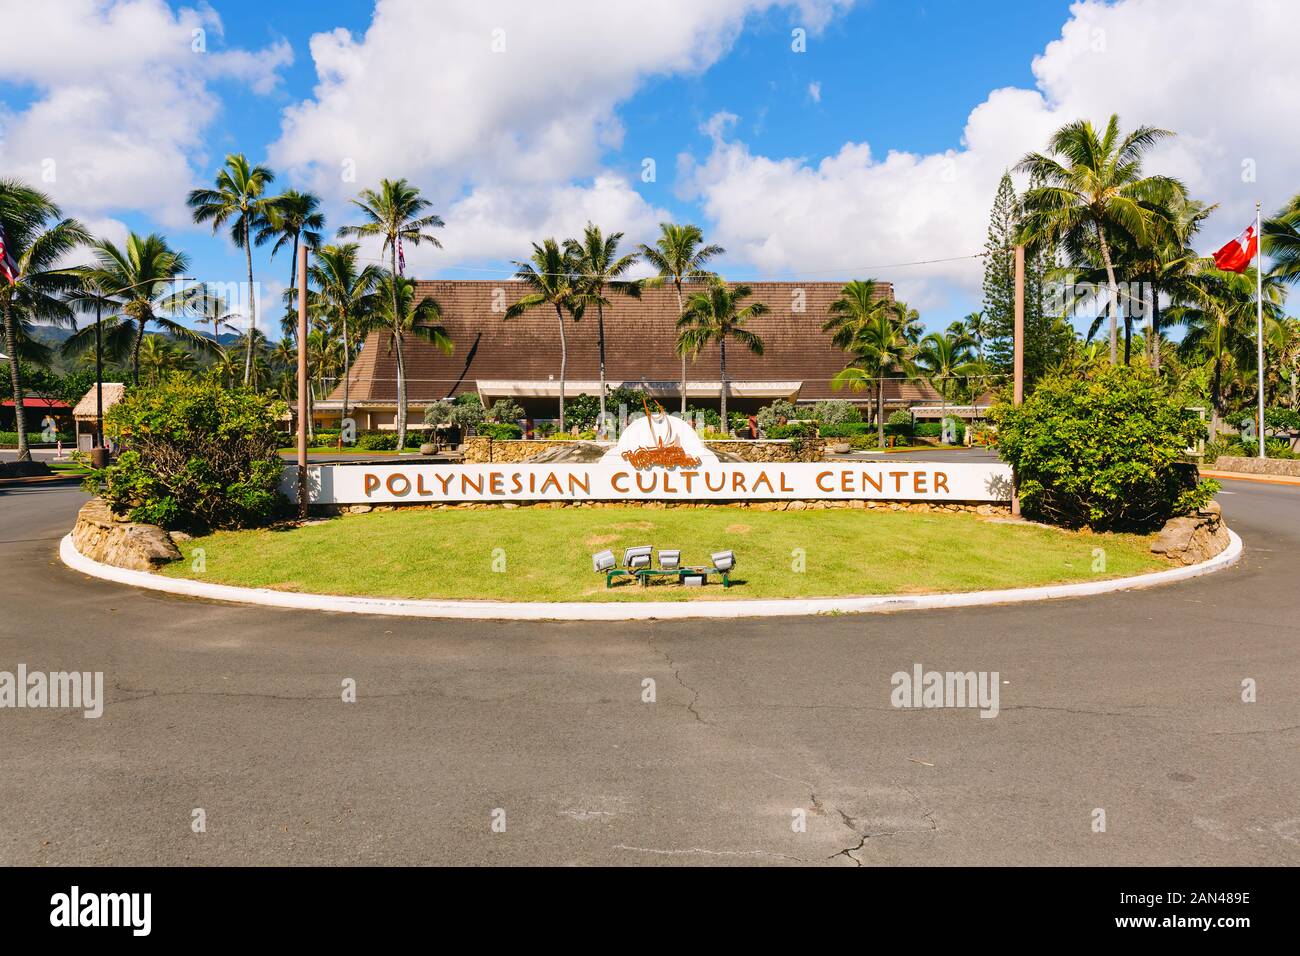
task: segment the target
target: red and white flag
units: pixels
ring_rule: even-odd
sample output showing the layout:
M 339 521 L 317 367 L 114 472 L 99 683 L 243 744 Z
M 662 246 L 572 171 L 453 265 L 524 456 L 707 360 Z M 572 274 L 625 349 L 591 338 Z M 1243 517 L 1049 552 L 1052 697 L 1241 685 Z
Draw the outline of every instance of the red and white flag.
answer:
M 17 263 L 9 252 L 6 243 L 5 233 L 2 225 L 0 225 L 0 275 L 4 276 L 5 280 L 11 284 L 15 283 L 19 267 Z
M 1239 273 L 1244 272 L 1256 255 L 1258 248 L 1258 237 L 1255 225 L 1251 224 L 1241 234 L 1213 254 L 1216 266 L 1221 270 Z

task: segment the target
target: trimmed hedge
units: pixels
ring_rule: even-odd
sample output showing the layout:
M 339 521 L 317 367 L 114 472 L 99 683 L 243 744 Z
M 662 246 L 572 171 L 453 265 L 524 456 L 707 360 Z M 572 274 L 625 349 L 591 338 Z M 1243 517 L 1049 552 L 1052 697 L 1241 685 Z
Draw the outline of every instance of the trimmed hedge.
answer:
M 506 422 L 484 422 L 477 426 L 478 435 L 496 440 L 512 440 L 521 439 L 524 430 L 517 424 Z

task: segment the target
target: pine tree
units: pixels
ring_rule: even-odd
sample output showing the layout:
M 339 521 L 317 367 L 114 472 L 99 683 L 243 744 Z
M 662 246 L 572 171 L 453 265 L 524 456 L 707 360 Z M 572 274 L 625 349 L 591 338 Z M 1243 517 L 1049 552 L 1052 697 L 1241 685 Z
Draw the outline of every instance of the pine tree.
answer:
M 986 341 L 986 356 L 993 373 L 1011 373 L 1013 358 L 1014 302 L 1014 242 L 1018 221 L 1018 202 L 1012 178 L 1004 171 L 992 208 L 985 247 L 985 267 L 983 287 L 983 309 L 988 329 Z
M 992 209 L 985 248 L 984 311 L 988 326 L 986 356 L 991 372 L 997 376 L 988 383 L 994 387 L 1009 383 L 1014 361 L 1015 238 L 1020 226 L 1021 204 L 1009 174 L 1003 173 Z M 1025 380 L 1029 385 L 1066 355 L 1072 336 L 1067 325 L 1060 323 L 1050 311 L 1049 273 L 1058 265 L 1057 249 L 1045 247 L 1027 252 L 1025 267 Z

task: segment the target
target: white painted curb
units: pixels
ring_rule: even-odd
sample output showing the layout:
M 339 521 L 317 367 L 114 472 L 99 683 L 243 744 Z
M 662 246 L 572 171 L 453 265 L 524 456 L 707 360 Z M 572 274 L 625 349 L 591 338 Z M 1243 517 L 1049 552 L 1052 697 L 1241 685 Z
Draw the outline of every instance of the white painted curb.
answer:
M 672 602 L 506 602 L 451 600 L 410 600 L 313 594 L 212 584 L 114 567 L 87 558 L 76 549 L 70 534 L 61 540 L 60 557 L 69 568 L 94 577 L 142 588 L 219 601 L 334 612 L 434 618 L 613 621 L 641 619 L 775 617 L 833 613 L 873 613 L 1017 603 L 1093 595 L 1159 586 L 1193 578 L 1234 565 L 1244 550 L 1239 535 L 1229 530 L 1230 544 L 1220 555 L 1200 564 L 1125 578 L 1073 584 L 1001 590 L 904 596 L 879 596 L 811 599 L 715 600 Z

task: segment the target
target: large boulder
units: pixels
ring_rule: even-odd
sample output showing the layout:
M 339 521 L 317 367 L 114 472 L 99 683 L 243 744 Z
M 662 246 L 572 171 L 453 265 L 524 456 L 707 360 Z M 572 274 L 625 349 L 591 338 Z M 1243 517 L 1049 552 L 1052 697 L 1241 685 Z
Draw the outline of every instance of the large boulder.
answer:
M 152 571 L 172 561 L 179 560 L 182 556 L 168 532 L 158 526 L 134 522 L 118 518 L 101 498 L 93 498 L 80 509 L 72 534 L 74 544 L 80 553 L 93 560 L 113 566 L 134 570 Z
M 1162 554 L 1178 564 L 1189 565 L 1201 563 L 1217 555 L 1227 548 L 1230 540 L 1218 503 L 1212 501 L 1193 514 L 1170 519 L 1155 537 L 1150 547 L 1153 553 Z

